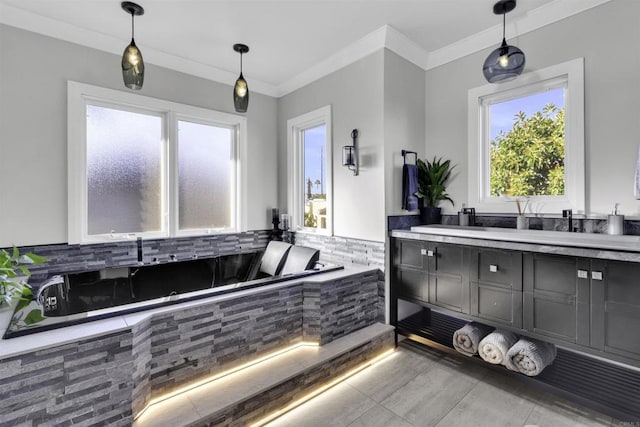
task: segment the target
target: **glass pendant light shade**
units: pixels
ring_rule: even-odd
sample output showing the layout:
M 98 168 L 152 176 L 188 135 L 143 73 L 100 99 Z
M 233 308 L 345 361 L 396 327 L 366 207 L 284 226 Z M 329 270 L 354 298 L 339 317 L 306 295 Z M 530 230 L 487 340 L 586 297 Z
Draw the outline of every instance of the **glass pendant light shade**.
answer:
M 127 88 L 138 90 L 142 88 L 144 80 L 144 63 L 141 52 L 137 47 L 134 40 L 132 39 L 130 44 L 125 48 L 122 59 L 122 71 L 124 83 Z
M 525 55 L 519 48 L 507 44 L 505 36 L 506 22 L 506 13 L 512 11 L 516 6 L 516 0 L 501 0 L 494 4 L 493 10 L 494 14 L 503 14 L 503 38 L 501 46 L 490 53 L 483 65 L 483 74 L 487 81 L 491 83 L 500 83 L 512 80 L 523 72 L 525 65 Z
M 249 93 L 248 86 L 246 81 L 241 73 L 235 84 L 234 89 L 234 101 L 235 111 L 243 113 L 247 111 L 249 100 Z
M 130 43 L 124 50 L 121 63 L 123 79 L 125 86 L 130 89 L 138 90 L 142 88 L 144 80 L 144 63 L 141 52 L 136 45 L 134 39 L 134 16 L 138 15 L 139 16 L 144 14 L 144 9 L 136 3 L 128 2 L 121 2 L 121 6 L 124 11 L 131 14 L 132 24 L 132 38 Z
M 525 65 L 525 55 L 520 49 L 514 46 L 507 45 L 505 39 L 500 47 L 492 51 L 485 61 L 483 67 L 483 74 L 487 81 L 491 83 L 502 83 L 514 79 L 523 72 Z
M 243 76 L 242 69 L 242 54 L 249 52 L 249 46 L 242 44 L 235 44 L 233 47 L 234 51 L 240 53 L 240 74 L 235 84 L 233 94 L 234 105 L 236 112 L 242 113 L 246 112 L 248 108 L 249 98 L 249 94 L 248 85 L 246 81 Z

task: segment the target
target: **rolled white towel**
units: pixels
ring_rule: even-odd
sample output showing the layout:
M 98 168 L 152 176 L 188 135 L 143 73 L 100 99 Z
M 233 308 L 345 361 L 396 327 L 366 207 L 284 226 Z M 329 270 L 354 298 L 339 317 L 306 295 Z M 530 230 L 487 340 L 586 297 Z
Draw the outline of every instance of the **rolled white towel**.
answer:
M 481 340 L 495 329 L 495 328 L 476 322 L 470 322 L 460 329 L 455 331 L 453 337 L 453 345 L 456 350 L 462 354 L 469 356 L 477 354 L 479 344 Z
M 482 359 L 491 364 L 500 364 L 504 365 L 506 362 L 506 356 L 509 349 L 517 342 L 519 337 L 512 332 L 497 330 L 484 337 L 480 342 L 478 348 L 478 353 Z
M 506 362 L 507 368 L 529 376 L 535 376 L 539 374 L 549 365 L 553 362 L 556 356 L 557 352 L 555 345 L 541 341 L 536 340 L 529 338 L 522 337 L 518 342 L 511 347 L 507 353 Z

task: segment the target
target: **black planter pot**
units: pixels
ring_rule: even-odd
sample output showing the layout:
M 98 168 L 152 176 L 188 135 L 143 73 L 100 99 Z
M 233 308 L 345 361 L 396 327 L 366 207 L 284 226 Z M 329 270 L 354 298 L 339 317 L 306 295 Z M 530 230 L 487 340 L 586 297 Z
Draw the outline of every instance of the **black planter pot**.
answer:
M 441 224 L 441 208 L 437 207 L 420 207 L 420 219 L 422 224 Z

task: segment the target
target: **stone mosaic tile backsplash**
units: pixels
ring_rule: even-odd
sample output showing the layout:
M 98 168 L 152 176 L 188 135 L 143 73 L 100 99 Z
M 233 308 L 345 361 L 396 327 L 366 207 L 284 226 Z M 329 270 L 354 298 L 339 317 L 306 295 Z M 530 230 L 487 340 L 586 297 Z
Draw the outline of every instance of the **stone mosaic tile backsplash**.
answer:
M 132 241 L 110 243 L 79 245 L 58 244 L 20 247 L 21 253 L 28 252 L 33 252 L 48 258 L 50 262 L 30 268 L 32 275 L 30 283 L 36 284 L 54 274 L 58 274 L 96 270 L 109 267 L 124 267 L 137 265 L 137 241 Z M 204 258 L 265 249 L 272 234 L 269 230 L 258 230 L 232 234 L 165 239 L 143 240 L 143 260 L 144 264 L 159 263 L 165 263 L 169 261 L 170 256 L 175 256 L 175 260 L 182 261 L 196 257 Z

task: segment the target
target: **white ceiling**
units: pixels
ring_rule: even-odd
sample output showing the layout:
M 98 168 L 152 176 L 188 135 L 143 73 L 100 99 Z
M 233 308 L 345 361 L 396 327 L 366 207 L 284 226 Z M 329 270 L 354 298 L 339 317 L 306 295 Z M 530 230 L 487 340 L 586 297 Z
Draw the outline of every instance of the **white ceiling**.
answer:
M 135 19 L 135 39 L 147 62 L 231 84 L 237 76 L 239 69 L 239 55 L 232 50 L 232 44 L 240 42 L 249 45 L 251 51 L 243 57 L 244 74 L 252 90 L 275 96 L 280 96 L 382 47 L 390 48 L 425 69 L 436 66 L 479 49 L 500 44 L 502 19 L 492 13 L 493 0 L 136 0 L 145 10 L 145 14 Z M 76 43 L 120 54 L 130 39 L 130 17 L 121 9 L 119 0 L 0 0 L 0 22 Z M 518 0 L 517 8 L 507 15 L 507 38 L 514 37 L 610 0 Z

